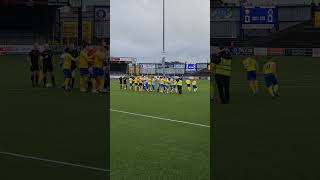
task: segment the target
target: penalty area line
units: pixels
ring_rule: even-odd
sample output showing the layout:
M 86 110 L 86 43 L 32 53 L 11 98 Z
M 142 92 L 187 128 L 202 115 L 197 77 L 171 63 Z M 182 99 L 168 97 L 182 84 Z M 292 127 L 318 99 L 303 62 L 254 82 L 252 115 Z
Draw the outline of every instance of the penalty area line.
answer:
M 190 125 L 203 127 L 210 128 L 210 126 L 202 124 L 195 123 L 183 121 L 176 120 L 167 118 L 159 117 L 148 115 L 141 114 L 135 113 L 124 111 L 114 109 L 110 109 L 110 111 L 115 112 L 126 114 L 127 114 L 143 117 L 155 119 L 166 121 L 174 122 L 179 123 L 186 124 Z
M 103 172 L 110 172 L 110 170 L 106 169 L 100 168 L 89 166 L 78 164 L 71 163 L 67 162 L 53 160 L 41 158 L 36 157 L 32 156 L 25 155 L 13 153 L 7 152 L 0 152 L 0 154 L 8 156 L 20 158 L 34 160 L 50 163 L 62 165 L 67 166 L 69 166 L 81 168 L 91 170 Z

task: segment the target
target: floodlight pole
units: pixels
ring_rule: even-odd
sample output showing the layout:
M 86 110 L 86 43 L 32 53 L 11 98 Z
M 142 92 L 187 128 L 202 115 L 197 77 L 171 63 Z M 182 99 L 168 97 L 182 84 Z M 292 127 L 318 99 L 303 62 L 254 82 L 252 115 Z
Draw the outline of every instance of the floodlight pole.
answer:
M 162 68 L 163 72 L 162 72 L 164 76 L 165 61 L 166 57 L 165 46 L 165 0 L 163 0 L 163 40 L 162 38 L 163 42 L 162 57 Z
M 80 7 L 78 9 L 78 45 L 79 47 L 82 43 L 82 36 L 83 36 L 82 32 L 83 32 L 82 26 L 83 26 L 82 22 L 83 18 L 82 14 L 83 8 L 83 0 L 80 0 Z
M 163 53 L 165 56 L 165 0 L 163 0 Z

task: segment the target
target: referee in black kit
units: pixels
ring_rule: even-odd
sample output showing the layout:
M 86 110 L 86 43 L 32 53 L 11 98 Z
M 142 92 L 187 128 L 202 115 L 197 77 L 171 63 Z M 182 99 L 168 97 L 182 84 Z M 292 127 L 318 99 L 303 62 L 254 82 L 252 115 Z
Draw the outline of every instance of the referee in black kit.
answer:
M 215 79 L 217 86 L 219 97 L 221 101 L 222 104 L 229 104 L 230 98 L 230 82 L 232 67 L 232 57 L 229 48 L 223 47 L 224 46 L 219 46 L 219 50 L 218 51 L 213 59 L 214 66 L 215 68 Z

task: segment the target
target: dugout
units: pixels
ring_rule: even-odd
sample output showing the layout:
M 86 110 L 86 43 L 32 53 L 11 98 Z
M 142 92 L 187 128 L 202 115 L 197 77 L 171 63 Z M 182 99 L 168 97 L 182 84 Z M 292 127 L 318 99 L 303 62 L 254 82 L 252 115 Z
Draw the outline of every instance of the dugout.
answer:
M 110 63 L 110 72 L 113 74 L 133 74 L 130 70 L 129 66 L 130 67 L 132 67 L 132 64 L 135 64 L 136 60 L 136 58 L 128 57 L 112 57 Z

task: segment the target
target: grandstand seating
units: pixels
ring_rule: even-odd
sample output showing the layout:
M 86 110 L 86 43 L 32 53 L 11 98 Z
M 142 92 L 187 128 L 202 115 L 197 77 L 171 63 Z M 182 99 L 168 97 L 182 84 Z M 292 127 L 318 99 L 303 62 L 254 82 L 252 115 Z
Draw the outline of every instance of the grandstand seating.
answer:
M 51 37 L 52 27 L 55 11 L 55 9 L 50 7 L 40 8 L 33 8 L 31 9 L 27 7 L 19 6 L 14 6 L 9 8 L 0 6 L 0 22 L 1 20 L 0 29 L 0 45 L 29 45 L 34 43 L 35 41 L 41 43 L 46 39 L 50 39 L 47 37 Z M 44 16 L 44 12 L 52 12 L 45 14 Z M 18 12 L 20 13 L 13 13 Z M 41 16 L 38 15 L 41 14 Z

